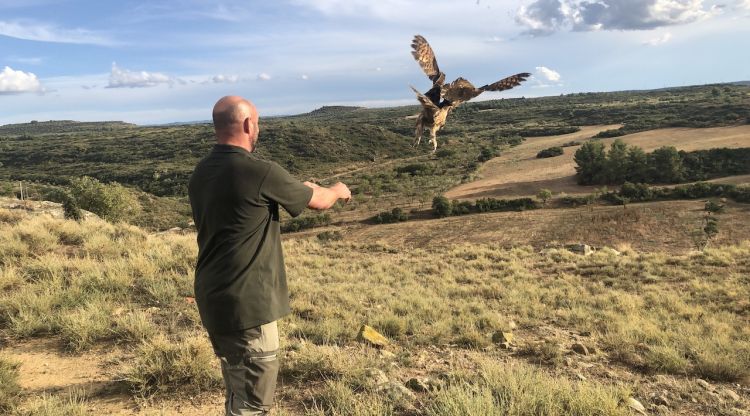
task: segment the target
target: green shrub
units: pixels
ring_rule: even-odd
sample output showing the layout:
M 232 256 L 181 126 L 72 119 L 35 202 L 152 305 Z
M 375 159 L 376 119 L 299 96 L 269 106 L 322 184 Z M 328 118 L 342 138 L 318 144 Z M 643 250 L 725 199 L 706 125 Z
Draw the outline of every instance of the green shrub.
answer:
M 725 205 L 716 202 L 714 201 L 707 201 L 704 209 L 705 211 L 713 213 L 722 213 L 724 210 Z
M 332 241 L 339 241 L 343 239 L 343 235 L 338 231 L 325 231 L 316 235 L 317 239 L 323 242 Z
M 80 221 L 83 217 L 83 213 L 73 197 L 69 195 L 67 195 L 62 204 L 64 214 L 64 218 L 76 221 Z
M 90 211 L 111 222 L 121 221 L 131 217 L 135 214 L 140 211 L 140 205 L 133 192 L 122 186 L 116 183 L 109 184 L 105 184 L 94 178 L 85 176 L 71 181 L 71 193 L 80 208 Z
M 412 176 L 418 176 L 431 175 L 435 170 L 434 166 L 427 164 L 408 164 L 410 165 L 403 166 L 396 168 L 396 172 L 400 174 L 408 174 Z
M 442 196 L 438 196 L 433 199 L 432 204 L 432 208 L 436 216 L 440 218 L 446 217 L 452 215 L 452 205 L 450 201 L 446 197 Z
M 391 223 L 407 221 L 408 219 L 408 215 L 401 208 L 397 207 L 388 212 L 383 212 L 378 214 L 371 219 L 378 224 Z
M 288 221 L 281 226 L 281 232 L 294 232 L 315 227 L 326 226 L 331 223 L 331 218 L 328 213 L 324 213 L 313 216 L 297 218 L 294 218 Z
M 558 146 L 554 146 L 556 147 L 551 147 L 543 150 L 537 153 L 536 158 L 548 158 L 563 155 L 564 152 L 562 147 Z
M 487 147 L 482 147 L 480 151 L 480 155 L 479 155 L 477 160 L 481 163 L 481 162 L 485 162 L 497 156 L 499 153 L 496 149 Z

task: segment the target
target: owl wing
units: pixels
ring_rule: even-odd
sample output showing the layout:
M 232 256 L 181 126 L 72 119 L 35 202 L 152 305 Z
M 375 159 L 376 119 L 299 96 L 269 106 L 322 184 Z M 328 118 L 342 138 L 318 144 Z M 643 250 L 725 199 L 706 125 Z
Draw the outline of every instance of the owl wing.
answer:
M 412 42 L 412 55 L 428 77 L 434 84 L 443 84 L 446 75 L 440 71 L 434 52 L 424 37 L 420 35 L 416 35 Z

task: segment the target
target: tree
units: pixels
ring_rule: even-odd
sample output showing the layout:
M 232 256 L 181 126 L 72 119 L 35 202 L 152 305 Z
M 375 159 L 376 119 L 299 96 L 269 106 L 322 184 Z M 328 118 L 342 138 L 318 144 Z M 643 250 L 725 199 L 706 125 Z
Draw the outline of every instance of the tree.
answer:
M 437 216 L 440 218 L 450 216 L 452 213 L 452 205 L 450 201 L 446 197 L 442 196 L 438 196 L 433 199 L 432 208 Z
M 620 139 L 616 139 L 612 144 L 607 155 L 607 183 L 620 184 L 626 180 L 629 169 L 628 147 L 626 143 Z
M 579 148 L 574 155 L 574 159 L 577 164 L 576 169 L 578 176 L 578 183 L 584 185 L 602 183 L 606 178 L 606 164 L 607 160 L 604 148 L 604 144 L 598 141 L 588 141 Z
M 548 189 L 540 189 L 536 196 L 542 201 L 543 205 L 546 205 L 547 201 L 552 197 L 552 192 Z
M 651 182 L 649 170 L 648 156 L 641 147 L 633 146 L 628 149 L 628 166 L 627 181 L 634 183 L 647 183 Z
M 671 146 L 665 146 L 655 150 L 650 156 L 650 164 L 654 178 L 657 182 L 664 183 L 677 183 L 683 180 L 684 176 L 684 167 L 679 153 L 675 147 Z

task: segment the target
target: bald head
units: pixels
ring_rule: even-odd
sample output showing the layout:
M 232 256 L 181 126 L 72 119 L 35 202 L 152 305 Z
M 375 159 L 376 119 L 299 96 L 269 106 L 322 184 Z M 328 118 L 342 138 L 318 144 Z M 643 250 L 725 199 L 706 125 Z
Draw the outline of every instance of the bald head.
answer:
M 252 149 L 257 139 L 258 131 L 258 116 L 256 108 L 250 101 L 238 96 L 225 96 L 216 103 L 213 109 L 213 122 L 216 133 L 217 141 L 223 144 L 231 144 L 246 147 L 249 145 Z

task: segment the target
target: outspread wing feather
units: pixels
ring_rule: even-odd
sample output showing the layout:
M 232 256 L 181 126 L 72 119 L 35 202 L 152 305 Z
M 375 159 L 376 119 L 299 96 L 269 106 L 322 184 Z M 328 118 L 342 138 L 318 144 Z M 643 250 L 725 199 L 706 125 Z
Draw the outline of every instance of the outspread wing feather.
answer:
M 454 106 L 456 106 L 481 94 L 482 90 L 478 89 L 466 79 L 459 77 L 444 89 L 443 98 Z
M 428 77 L 434 84 L 438 83 L 443 84 L 446 75 L 440 71 L 437 62 L 434 52 L 424 37 L 420 35 L 416 35 L 412 42 L 412 54 L 414 58 L 418 63 Z
M 532 75 L 529 73 L 520 73 L 503 79 L 494 83 L 483 86 L 478 89 L 484 91 L 501 91 L 511 89 L 522 84 L 520 83 L 527 80 L 525 79 Z

